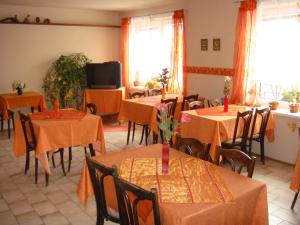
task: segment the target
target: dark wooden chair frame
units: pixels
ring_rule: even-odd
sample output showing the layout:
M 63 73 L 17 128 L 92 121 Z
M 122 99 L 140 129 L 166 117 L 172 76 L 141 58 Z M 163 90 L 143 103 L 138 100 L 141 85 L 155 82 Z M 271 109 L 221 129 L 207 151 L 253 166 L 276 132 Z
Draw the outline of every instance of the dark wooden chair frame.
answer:
M 210 99 L 207 99 L 207 103 L 208 107 L 212 107 L 224 105 L 224 100 L 223 98 L 217 99 L 219 98 L 214 98 Z
M 23 132 L 25 140 L 26 148 L 26 154 L 25 169 L 25 173 L 24 171 L 25 175 L 29 169 L 30 165 L 30 152 L 35 151 L 36 147 L 36 139 L 32 123 L 30 117 L 30 116 L 24 114 L 20 111 L 19 110 L 19 115 Z M 54 152 L 55 153 L 60 153 L 61 163 L 62 168 L 64 176 L 66 176 L 66 174 L 64 164 L 64 150 L 65 149 L 61 148 Z M 38 160 L 35 156 L 35 184 L 37 184 L 38 180 Z M 48 186 L 49 182 L 49 175 L 45 172 L 46 186 Z M 31 142 L 28 135 L 29 134 L 30 134 L 31 140 Z M 52 158 L 53 162 L 54 164 L 54 158 Z
M 176 135 L 176 141 L 174 147 L 174 148 L 178 150 L 182 150 L 182 146 L 184 151 L 184 152 L 189 155 L 199 158 L 206 161 L 211 161 L 209 155 L 209 151 L 208 144 L 205 144 L 193 138 L 184 138 L 179 135 Z M 193 147 L 197 147 L 196 150 L 195 152 L 194 150 L 195 148 Z
M 292 202 L 291 209 L 293 210 L 298 197 L 299 193 L 300 190 L 298 190 L 295 194 Z
M 111 176 L 113 179 L 114 168 L 110 168 L 90 158 L 89 154 L 86 154 L 86 161 L 90 175 L 92 183 L 96 201 L 97 213 L 97 225 L 103 225 L 104 223 L 104 219 L 109 220 L 116 223 L 120 223 L 120 219 L 109 214 L 107 210 L 107 205 L 105 195 L 105 191 L 104 181 L 106 177 Z M 106 190 L 109 191 L 111 190 Z
M 222 143 L 222 148 L 224 148 L 229 149 L 238 147 L 239 148 L 244 152 L 247 152 L 247 147 L 249 147 L 249 145 L 247 144 L 249 140 L 249 137 L 248 137 L 251 124 L 253 115 L 253 110 L 249 110 L 247 111 L 241 112 L 237 112 L 237 116 L 234 131 L 234 135 L 231 143 L 227 143 L 227 142 Z M 241 122 L 242 120 L 243 126 L 243 130 L 241 138 L 240 136 L 241 141 L 239 142 L 237 142 L 237 132 L 239 128 Z
M 116 169 L 114 173 L 114 178 L 117 196 L 118 202 L 119 212 L 121 225 L 139 225 L 138 210 L 138 205 L 140 201 L 149 200 L 152 204 L 153 213 L 154 219 L 154 225 L 160 225 L 160 216 L 158 202 L 157 193 L 157 189 L 153 188 L 149 191 L 130 183 L 118 177 Z M 135 196 L 134 200 L 130 200 L 128 192 Z
M 221 149 L 220 152 L 220 156 L 222 156 L 222 160 L 230 163 L 232 171 L 236 172 L 240 174 L 244 166 L 245 167 L 246 167 L 248 174 L 246 175 L 250 178 L 252 178 L 254 170 L 255 164 L 256 159 L 255 156 L 250 157 L 245 153 L 240 150 L 236 149 Z M 219 159 L 217 162 L 219 163 Z
M 153 89 L 149 89 L 148 92 L 148 96 L 152 96 L 161 95 L 162 93 L 162 89 L 154 88 Z
M 197 94 L 193 95 L 183 96 L 183 100 L 181 106 L 181 111 L 184 111 L 185 109 L 186 104 L 196 101 L 198 101 L 198 96 L 200 95 Z
M 142 134 L 139 145 L 140 144 L 141 145 L 143 141 L 145 135 L 145 141 L 146 145 L 148 145 L 148 141 L 149 131 L 148 125 L 143 124 L 139 124 L 131 121 L 128 121 L 128 127 L 127 140 L 127 144 L 129 144 L 130 135 L 131 127 L 132 125 L 132 142 L 134 141 L 135 131 L 135 126 L 138 125 L 142 126 Z M 145 91 L 141 92 L 141 91 L 139 92 L 135 92 L 129 93 L 129 97 L 130 99 L 146 97 L 146 93 Z
M 96 115 L 97 113 L 97 106 L 93 103 L 87 103 L 86 106 L 86 110 L 88 110 L 91 114 Z
M 260 148 L 261 160 L 264 165 L 265 161 L 264 148 L 264 143 L 266 130 L 270 115 L 271 111 L 270 107 L 266 107 L 268 108 L 258 109 L 256 109 L 255 112 L 253 121 L 252 125 L 251 134 L 249 140 L 249 155 L 253 154 L 252 153 L 252 141 L 255 141 L 260 143 Z M 257 135 L 254 135 L 254 133 L 256 121 L 259 116 L 261 120 L 259 132 Z

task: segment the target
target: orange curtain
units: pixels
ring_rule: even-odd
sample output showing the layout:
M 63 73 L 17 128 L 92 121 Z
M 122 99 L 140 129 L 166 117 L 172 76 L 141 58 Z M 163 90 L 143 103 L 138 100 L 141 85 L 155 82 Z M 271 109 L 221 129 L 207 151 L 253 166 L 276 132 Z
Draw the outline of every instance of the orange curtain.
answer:
M 174 11 L 173 18 L 173 33 L 172 54 L 172 58 L 170 74 L 171 76 L 169 83 L 168 90 L 171 93 L 180 93 L 180 92 L 185 95 L 186 94 L 187 84 L 186 71 L 185 73 L 186 63 L 186 47 L 185 30 L 184 25 L 185 27 L 184 18 L 184 10 L 176 10 L 178 11 Z
M 255 23 L 256 5 L 256 0 L 250 0 L 246 1 L 242 1 L 239 9 L 237 22 L 236 33 L 235 47 L 234 60 L 234 64 L 233 85 L 231 98 L 230 102 L 236 104 L 245 104 L 246 100 L 246 96 L 247 82 L 249 72 L 248 67 L 250 51 L 250 47 L 253 35 Z M 251 89 L 252 92 L 256 90 Z
M 130 84 L 129 86 L 129 30 L 130 18 L 123 18 L 122 21 L 122 25 L 121 48 L 121 53 L 122 71 L 122 86 L 126 87 L 126 89 L 129 88 Z

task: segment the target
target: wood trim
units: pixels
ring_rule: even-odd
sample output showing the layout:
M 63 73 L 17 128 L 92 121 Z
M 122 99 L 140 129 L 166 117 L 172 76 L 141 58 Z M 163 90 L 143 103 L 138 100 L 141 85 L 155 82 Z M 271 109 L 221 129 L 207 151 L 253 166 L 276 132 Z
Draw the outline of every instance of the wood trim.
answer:
M 70 26 L 87 27 L 98 27 L 115 28 L 121 28 L 121 26 L 113 25 L 104 25 L 88 24 L 75 24 L 59 23 L 48 23 L 50 24 L 44 23 L 21 23 L 23 22 L 17 23 L 12 23 L 0 22 L 0 24 L 17 25 L 38 25 L 55 26 Z
M 188 73 L 203 74 L 216 75 L 229 76 L 233 76 L 233 72 L 234 70 L 230 68 L 226 68 L 210 67 L 203 67 L 191 66 L 187 66 L 186 71 Z

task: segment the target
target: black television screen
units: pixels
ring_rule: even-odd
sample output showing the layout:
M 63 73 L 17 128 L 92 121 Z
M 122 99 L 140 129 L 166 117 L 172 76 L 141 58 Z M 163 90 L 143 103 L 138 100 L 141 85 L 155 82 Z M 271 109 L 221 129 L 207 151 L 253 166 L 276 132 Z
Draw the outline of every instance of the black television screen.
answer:
M 121 64 L 118 62 L 105 62 L 103 63 L 90 63 L 86 64 L 87 82 L 88 89 L 89 88 L 110 89 L 115 89 L 121 87 Z

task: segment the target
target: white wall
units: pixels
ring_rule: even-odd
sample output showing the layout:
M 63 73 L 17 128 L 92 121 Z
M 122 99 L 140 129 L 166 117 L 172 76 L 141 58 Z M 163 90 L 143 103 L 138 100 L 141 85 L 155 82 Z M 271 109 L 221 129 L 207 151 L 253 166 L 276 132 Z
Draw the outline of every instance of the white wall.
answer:
M 51 64 L 62 54 L 66 55 L 73 53 L 82 52 L 94 62 L 99 62 L 113 60 L 120 60 L 120 28 L 83 27 L 63 26 L 46 26 L 28 25 L 0 24 L 0 61 L 1 75 L 0 92 L 11 92 L 11 83 L 15 80 L 20 80 L 25 82 L 27 86 L 26 90 L 42 91 L 42 80 Z M 0 5 L 0 19 L 17 14 L 23 20 L 24 16 L 29 14 L 33 17 L 38 16 L 42 18 L 50 18 L 51 22 L 64 23 L 96 24 L 111 25 L 120 25 L 119 14 L 114 12 L 106 12 L 90 10 L 82 10 L 55 8 L 29 7 Z

